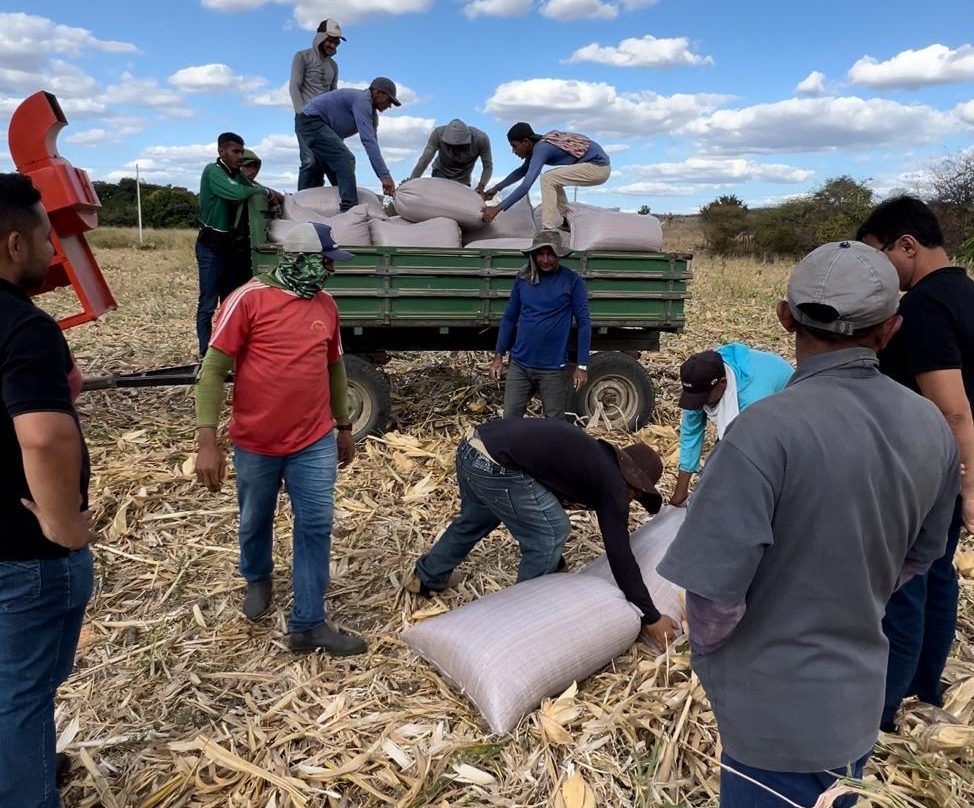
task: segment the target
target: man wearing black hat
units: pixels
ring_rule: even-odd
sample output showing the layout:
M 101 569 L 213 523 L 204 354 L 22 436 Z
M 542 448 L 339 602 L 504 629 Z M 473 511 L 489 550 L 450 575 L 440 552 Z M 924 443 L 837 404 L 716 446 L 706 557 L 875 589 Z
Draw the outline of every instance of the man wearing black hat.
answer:
M 715 423 L 718 441 L 723 438 L 725 430 L 741 411 L 755 402 L 781 390 L 786 386 L 794 371 L 791 365 L 776 354 L 753 349 L 740 343 L 732 343 L 692 355 L 680 368 L 682 391 L 678 406 L 683 410 L 680 432 L 680 456 L 676 486 L 670 500 L 670 505 L 681 506 L 686 503 L 691 476 L 699 471 L 707 421 Z
M 508 139 L 514 154 L 525 161 L 520 167 L 482 195 L 488 201 L 500 190 L 520 180 L 520 185 L 497 206 L 484 208 L 483 219 L 489 223 L 502 211 L 508 209 L 527 194 L 545 165 L 555 166 L 541 177 L 542 195 L 542 229 L 557 229 L 566 221 L 569 210 L 564 187 L 569 186 L 592 186 L 606 183 L 611 173 L 609 156 L 600 145 L 585 135 L 569 132 L 551 131 L 543 135 L 536 134 L 530 124 L 521 121 L 510 128 Z
M 522 417 L 533 395 L 540 394 L 545 418 L 564 418 L 568 401 L 569 387 L 566 374 L 569 341 L 573 320 L 577 327 L 577 363 L 572 380 L 572 388 L 577 391 L 586 384 L 591 337 L 591 325 L 586 285 L 580 276 L 559 262 L 572 251 L 564 247 L 562 234 L 556 230 L 543 230 L 536 234 L 531 247 L 521 252 L 528 257 L 528 264 L 516 278 L 500 325 L 494 357 L 489 372 L 492 379 L 501 379 L 504 354 L 511 352 L 504 398 L 504 418 Z
M 636 499 L 651 515 L 658 512 L 663 501 L 655 487 L 664 467 L 658 454 L 642 442 L 620 450 L 565 421 L 550 419 L 498 419 L 477 427 L 457 448 L 456 468 L 461 497 L 461 511 L 427 554 L 421 557 L 406 585 L 407 590 L 424 596 L 450 587 L 452 573 L 480 541 L 503 522 L 522 550 L 517 582 L 539 577 L 563 567 L 562 550 L 572 528 L 562 503 L 577 503 L 596 512 L 611 570 L 621 591 L 640 610 L 647 637 L 661 647 L 679 630 L 676 622 L 656 610 L 630 548 L 628 524 L 629 503 Z
M 488 135 L 480 129 L 468 125 L 460 119 L 453 119 L 446 125 L 435 127 L 430 134 L 426 148 L 420 157 L 409 179 L 416 179 L 422 176 L 434 157 L 432 172 L 433 177 L 452 180 L 470 186 L 474 165 L 479 158 L 482 166 L 481 176 L 475 189 L 478 193 L 483 192 L 492 174 L 493 168 L 490 141 Z
M 332 19 L 321 20 L 313 39 L 312 47 L 295 53 L 292 62 L 289 91 L 295 114 L 295 123 L 301 161 L 298 182 L 298 190 L 323 186 L 324 169 L 319 165 L 309 145 L 297 129 L 298 115 L 307 103 L 320 94 L 336 90 L 338 86 L 339 67 L 333 58 L 341 43 L 346 41 L 339 23 Z M 328 176 L 332 184 L 336 184 L 335 176 Z
M 395 83 L 387 77 L 376 77 L 365 90 L 347 88 L 335 90 L 318 95 L 305 105 L 297 117 L 297 130 L 314 154 L 319 165 L 330 178 L 333 173 L 340 195 L 340 211 L 346 211 L 359 204 L 355 171 L 355 157 L 345 144 L 344 140 L 357 132 L 374 170 L 381 182 L 384 193 L 391 196 L 395 191 L 395 184 L 382 156 L 377 138 L 378 114 L 394 106 L 400 106 Z

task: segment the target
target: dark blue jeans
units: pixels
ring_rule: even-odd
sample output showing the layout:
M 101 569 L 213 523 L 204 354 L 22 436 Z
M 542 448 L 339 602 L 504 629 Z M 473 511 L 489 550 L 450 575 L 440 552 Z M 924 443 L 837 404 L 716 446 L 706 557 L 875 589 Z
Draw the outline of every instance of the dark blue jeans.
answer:
M 461 498 L 461 511 L 429 551 L 416 562 L 416 572 L 421 581 L 431 590 L 442 590 L 447 586 L 451 572 L 473 549 L 477 543 L 503 522 L 519 545 L 522 557 L 517 578 L 518 582 L 542 576 L 555 570 L 570 531 L 569 519 L 557 498 L 547 489 L 524 473 L 502 467 L 480 453 L 465 440 L 458 447 L 456 458 L 456 471 Z
M 564 419 L 568 403 L 569 393 L 569 378 L 566 369 L 548 369 L 526 368 L 511 360 L 508 367 L 504 393 L 504 418 L 523 417 L 530 401 L 536 393 L 540 396 L 545 417 Z
M 284 456 L 260 455 L 235 447 L 234 453 L 240 521 L 239 535 L 240 551 L 239 572 L 249 583 L 268 578 L 273 572 L 273 524 L 281 482 L 285 484 L 294 515 L 292 582 L 294 601 L 289 620 L 289 631 L 300 632 L 324 623 L 326 619 L 324 600 L 329 580 L 330 546 L 333 517 L 333 497 L 338 461 L 336 437 L 333 429 L 322 438 L 299 452 Z
M 843 770 L 803 773 L 776 772 L 750 767 L 735 760 L 724 753 L 721 757 L 720 794 L 720 808 L 784 808 L 788 805 L 778 794 L 805 808 L 812 808 L 822 793 L 841 777 L 861 779 L 864 766 L 870 755 L 871 751 Z M 834 801 L 833 808 L 852 808 L 858 800 L 857 795 L 845 795 Z M 770 791 L 745 779 L 750 778 L 767 787 Z M 725 766 L 735 770 L 730 772 Z
M 907 696 L 914 696 L 926 703 L 942 707 L 941 679 L 955 636 L 959 594 L 959 586 L 953 561 L 962 525 L 961 511 L 962 501 L 958 498 L 949 530 L 945 554 L 933 564 L 925 575 L 912 578 L 893 594 L 888 602 L 882 626 L 890 644 L 884 709 L 882 717 L 882 729 L 895 732 L 895 717 L 901 702 Z
M 196 329 L 198 338 L 200 358 L 204 356 L 208 348 L 212 330 L 212 321 L 224 288 L 229 267 L 225 256 L 213 250 L 197 240 L 195 249 L 199 275 L 199 293 L 196 317 Z
M 71 673 L 85 609 L 93 588 L 92 558 L 89 549 L 85 549 L 57 559 L 0 562 L 0 805 L 21 808 L 58 808 L 60 803 L 55 783 L 55 744 L 54 698 L 57 688 Z
M 305 182 L 314 182 L 317 178 L 317 171 L 322 171 L 339 190 L 341 211 L 346 211 L 358 204 L 357 184 L 355 173 L 355 158 L 343 140 L 324 120 L 317 116 L 307 116 L 300 113 L 296 116 L 296 130 L 299 140 L 308 147 L 316 160 L 316 169 L 305 170 L 303 160 L 299 181 L 299 189 L 314 186 L 301 184 Z

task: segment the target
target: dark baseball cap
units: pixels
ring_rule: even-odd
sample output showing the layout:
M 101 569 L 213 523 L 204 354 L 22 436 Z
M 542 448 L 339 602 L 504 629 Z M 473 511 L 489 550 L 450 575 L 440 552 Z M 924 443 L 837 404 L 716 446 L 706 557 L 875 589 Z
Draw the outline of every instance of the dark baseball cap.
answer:
M 392 80 L 386 77 L 375 77 L 370 84 L 370 89 L 384 92 L 390 96 L 391 101 L 394 106 L 401 106 L 401 103 L 397 97 L 397 86 Z
M 681 409 L 690 410 L 697 410 L 702 408 L 706 403 L 714 387 L 727 376 L 723 360 L 719 353 L 712 350 L 708 350 L 692 355 L 681 365 L 680 372 L 682 391 L 678 404 Z
M 645 443 L 638 442 L 621 449 L 612 447 L 616 454 L 622 475 L 628 485 L 640 492 L 636 499 L 650 514 L 655 514 L 661 509 L 663 500 L 656 487 L 663 471 L 663 462 L 658 453 Z

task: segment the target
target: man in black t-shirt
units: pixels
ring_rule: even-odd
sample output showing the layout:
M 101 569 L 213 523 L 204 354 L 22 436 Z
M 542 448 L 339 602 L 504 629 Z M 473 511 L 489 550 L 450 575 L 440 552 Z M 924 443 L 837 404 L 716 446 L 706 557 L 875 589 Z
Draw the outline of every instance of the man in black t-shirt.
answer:
M 624 596 L 640 610 L 646 637 L 662 648 L 678 632 L 678 625 L 655 608 L 629 544 L 628 518 L 630 501 L 637 500 L 650 514 L 658 513 L 663 501 L 655 487 L 663 470 L 662 459 L 647 445 L 640 442 L 620 450 L 562 419 L 495 419 L 479 426 L 457 447 L 456 468 L 462 509 L 431 549 L 416 562 L 414 573 L 406 583 L 407 590 L 424 595 L 447 588 L 453 571 L 482 539 L 503 522 L 518 543 L 521 553 L 518 582 L 538 577 L 562 568 L 561 552 L 570 532 L 570 522 L 564 508 L 566 504 L 595 511 L 613 576 Z
M 0 408 L 0 806 L 32 806 L 54 808 L 60 804 L 55 783 L 55 753 L 54 694 L 72 669 L 85 607 L 92 591 L 91 524 L 87 510 L 88 458 L 73 402 L 82 384 L 63 336 L 52 318 L 35 307 L 26 293 L 43 285 L 53 254 L 50 223 L 30 178 L 17 174 L 0 174 L 0 395 L 4 407 Z
M 974 284 L 963 268 L 950 266 L 938 220 L 923 202 L 907 195 L 888 200 L 876 208 L 860 228 L 856 238 L 884 252 L 897 270 L 903 295 L 899 309 L 904 325 L 879 355 L 881 371 L 932 401 L 941 410 L 957 441 L 961 461 L 969 470 L 974 468 Z M 896 731 L 895 715 L 903 698 L 912 695 L 926 703 L 942 705 L 941 677 L 954 639 L 959 591 L 953 559 L 962 525 L 974 532 L 974 472 L 965 475 L 949 531 L 946 554 L 923 575 L 916 576 L 894 593 L 888 604 L 883 626 L 890 643 L 883 730 Z

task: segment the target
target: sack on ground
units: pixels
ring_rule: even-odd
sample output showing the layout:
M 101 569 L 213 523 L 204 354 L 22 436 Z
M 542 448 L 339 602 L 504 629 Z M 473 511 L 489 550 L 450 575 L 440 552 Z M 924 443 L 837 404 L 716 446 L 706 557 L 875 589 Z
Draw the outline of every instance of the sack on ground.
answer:
M 483 200 L 476 192 L 461 183 L 441 178 L 428 177 L 411 180 L 400 185 L 394 197 L 396 212 L 406 220 L 416 223 L 442 217 L 453 219 L 465 230 L 477 230 L 484 226 L 482 216 Z
M 326 224 L 332 228 L 332 235 L 339 247 L 369 246 L 372 242 L 369 224 L 371 219 L 367 205 L 361 204 L 346 212 L 326 217 L 319 214 L 292 201 L 288 210 L 286 201 L 285 213 L 289 215 L 287 219 L 271 221 L 268 231 L 269 240 L 278 243 L 282 242 L 293 225 L 300 222 L 312 222 Z
M 391 223 L 374 219 L 369 222 L 372 243 L 377 246 L 418 247 L 441 248 L 461 248 L 460 228 L 454 220 L 441 217 L 432 219 L 419 223 Z
M 509 733 L 526 713 L 538 707 L 543 698 L 559 694 L 574 681 L 581 681 L 627 650 L 637 638 L 641 627 L 637 609 L 626 600 L 613 579 L 604 556 L 575 574 L 553 574 L 519 584 L 403 630 L 401 638 L 454 682 L 477 707 L 494 733 Z M 680 620 L 684 615 L 680 590 L 655 573 L 655 564 L 670 545 L 684 519 L 685 509 L 668 508 L 635 533 L 632 546 L 647 586 L 659 609 Z
M 465 249 L 508 249 L 525 250 L 530 248 L 532 243 L 532 238 L 519 238 L 503 237 L 472 241 L 465 243 Z
M 571 249 L 576 250 L 607 250 L 659 252 L 662 248 L 662 234 L 660 222 L 654 216 L 604 210 L 578 206 L 569 215 L 571 230 Z
M 316 212 L 321 216 L 330 217 L 336 215 L 340 212 L 340 195 L 337 187 L 326 186 L 301 190 L 294 194 L 285 196 L 285 213 L 287 217 L 287 205 L 288 197 L 293 197 L 292 202 Z M 380 198 L 373 192 L 365 188 L 357 188 L 359 205 L 366 205 L 368 211 L 371 216 L 382 217 L 386 215 Z
M 536 230 L 534 212 L 526 194 L 509 209 L 500 213 L 492 222 L 466 235 L 468 240 L 477 240 L 503 238 L 523 238 L 532 239 Z

